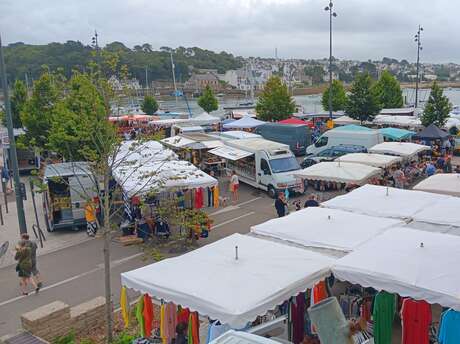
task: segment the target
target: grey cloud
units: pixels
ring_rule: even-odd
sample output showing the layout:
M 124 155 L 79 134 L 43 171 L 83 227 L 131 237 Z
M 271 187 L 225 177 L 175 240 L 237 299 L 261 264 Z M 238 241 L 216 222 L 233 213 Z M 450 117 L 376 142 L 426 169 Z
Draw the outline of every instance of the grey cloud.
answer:
M 133 0 L 1 0 L 0 5 L 0 30 L 6 43 L 20 41 L 39 44 L 53 41 L 80 40 L 88 44 L 95 28 L 99 31 L 102 43 L 121 41 L 130 46 L 147 42 L 158 48 L 162 46 L 198 46 L 219 51 L 223 50 L 245 56 L 273 56 L 276 46 L 281 57 L 320 58 L 328 55 L 328 18 L 324 8 L 329 1 L 317 0 Z M 335 0 L 335 6 L 338 16 L 334 22 L 334 55 L 340 58 L 366 59 L 380 59 L 384 56 L 415 60 L 415 46 L 413 39 L 418 23 L 422 23 L 425 28 L 423 39 L 423 60 L 437 62 L 460 62 L 460 47 L 457 35 L 457 25 L 460 3 L 444 0 Z

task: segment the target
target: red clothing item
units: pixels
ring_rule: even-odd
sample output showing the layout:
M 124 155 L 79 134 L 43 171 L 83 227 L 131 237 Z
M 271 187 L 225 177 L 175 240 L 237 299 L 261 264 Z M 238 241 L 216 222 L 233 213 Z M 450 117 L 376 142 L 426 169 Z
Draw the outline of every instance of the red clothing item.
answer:
M 188 308 L 180 308 L 182 309 L 178 310 L 177 317 L 177 324 L 181 323 L 188 324 L 190 312 Z
M 315 285 L 313 289 L 313 303 L 316 304 L 325 299 L 328 297 L 326 286 L 326 282 L 325 281 L 321 281 L 316 284 Z
M 150 337 L 152 332 L 153 323 L 154 317 L 152 300 L 148 294 L 144 294 L 144 306 L 143 310 L 144 324 L 145 337 Z
M 432 319 L 431 306 L 425 301 L 418 301 L 407 298 L 403 302 L 401 311 L 402 329 L 402 344 L 429 344 L 429 329 Z
M 203 189 L 201 188 L 199 188 L 195 190 L 195 208 L 197 209 L 201 209 L 203 206 Z

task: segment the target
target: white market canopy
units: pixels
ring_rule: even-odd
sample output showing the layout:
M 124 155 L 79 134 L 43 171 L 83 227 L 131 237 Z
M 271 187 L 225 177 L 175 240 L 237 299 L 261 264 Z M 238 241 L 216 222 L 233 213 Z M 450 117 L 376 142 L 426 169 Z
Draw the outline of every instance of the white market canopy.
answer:
M 163 144 L 176 148 L 184 148 L 196 143 L 196 141 L 179 135 L 178 135 L 166 138 L 160 140 Z
M 256 134 L 239 130 L 234 130 L 232 131 L 228 131 L 222 132 L 219 134 L 223 137 L 225 137 L 231 139 L 240 139 L 257 138 L 261 138 L 261 135 Z
M 164 147 L 160 142 L 154 141 L 144 141 L 146 142 L 132 140 L 130 141 L 123 141 L 120 145 L 115 160 L 115 169 L 120 165 L 143 165 L 152 162 L 160 161 L 177 160 L 177 155 L 171 150 Z
M 228 146 L 221 146 L 223 147 L 218 147 L 208 151 L 208 153 L 221 157 L 225 159 L 235 161 L 255 154 L 250 152 L 236 148 Z
M 444 174 L 442 173 L 433 175 L 423 180 L 413 187 L 414 190 L 443 194 L 449 195 L 456 196 L 460 197 L 460 174 L 452 173 Z
M 245 116 L 240 119 L 232 122 L 224 124 L 223 127 L 226 129 L 249 129 L 254 128 L 263 124 L 266 122 L 258 120 L 254 118 L 246 116 Z
M 205 112 L 203 112 L 203 113 L 195 117 L 193 117 L 189 120 L 191 123 L 208 124 L 216 124 L 220 122 L 221 120 L 220 118 L 213 116 Z
M 373 124 L 382 125 L 386 125 L 403 127 L 412 128 L 422 127 L 421 120 L 416 117 L 412 116 L 396 115 L 378 115 L 373 119 Z
M 256 225 L 251 227 L 251 232 L 256 234 L 270 237 L 286 241 L 308 247 L 324 248 L 349 252 L 393 226 L 402 224 L 400 220 L 381 218 L 357 214 L 345 211 L 316 207 L 310 207 L 305 209 L 292 213 L 287 216 L 270 220 L 264 223 Z
M 364 244 L 353 252 L 336 261 L 332 269 L 334 276 L 341 280 L 360 285 L 390 292 L 420 300 L 424 300 L 432 304 L 436 303 L 460 311 L 460 275 L 458 269 L 458 262 L 460 262 L 460 237 L 446 234 L 433 233 L 406 228 L 393 228 Z
M 120 274 L 122 285 L 150 295 L 155 298 L 187 307 L 203 316 L 208 316 L 234 328 L 241 328 L 251 321 L 292 297 L 312 286 L 316 282 L 326 277 L 334 260 L 318 253 L 270 241 L 239 234 L 235 234 L 178 257 L 168 259 L 134 270 Z M 238 259 L 235 259 L 235 247 L 238 247 Z
M 447 197 L 423 209 L 416 213 L 413 217 L 414 221 L 430 223 L 435 224 L 440 224 L 450 226 L 460 227 L 460 197 Z M 459 228 L 455 231 L 460 234 Z
M 450 196 L 439 195 L 431 193 L 393 188 L 368 184 L 356 189 L 351 192 L 322 203 L 324 207 L 339 209 L 374 216 L 408 219 L 412 218 L 416 213 L 427 207 L 431 206 L 440 201 Z
M 208 343 L 211 344 L 280 344 L 280 342 L 278 341 L 261 336 L 241 331 L 229 330 L 217 338 Z
M 138 196 L 142 196 L 150 192 L 159 192 L 167 190 L 188 189 L 209 187 L 217 185 L 218 181 L 188 162 L 179 160 L 173 161 L 158 161 L 147 164 L 124 165 L 119 167 L 113 171 L 113 176 L 128 197 Z
M 313 180 L 322 180 L 356 184 L 361 185 L 367 182 L 371 178 L 380 174 L 382 170 L 378 168 L 354 163 L 326 162 L 321 162 L 304 169 L 292 173 L 299 178 Z
M 388 154 L 397 156 L 406 157 L 406 158 L 411 157 L 423 151 L 432 149 L 429 146 L 412 143 L 404 142 L 384 142 L 371 147 L 369 150 L 370 153 L 384 154 Z
M 349 153 L 334 160 L 336 161 L 362 164 L 375 167 L 381 168 L 385 168 L 395 164 L 403 160 L 399 157 L 380 154 L 364 153 Z
M 345 116 L 341 116 L 333 120 L 334 124 L 339 125 L 343 125 L 356 124 L 360 125 L 361 123 L 360 121 L 352 118 L 348 116 L 344 115 Z

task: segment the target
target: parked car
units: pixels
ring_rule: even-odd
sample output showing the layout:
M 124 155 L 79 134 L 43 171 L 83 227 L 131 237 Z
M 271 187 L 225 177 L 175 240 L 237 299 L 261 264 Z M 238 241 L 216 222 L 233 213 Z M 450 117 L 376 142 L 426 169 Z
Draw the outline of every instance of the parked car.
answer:
M 341 156 L 351 153 L 366 153 L 368 149 L 364 146 L 356 145 L 340 145 L 334 146 L 326 149 L 314 156 L 309 156 L 302 161 L 301 166 L 302 168 L 306 168 L 323 161 L 332 161 Z

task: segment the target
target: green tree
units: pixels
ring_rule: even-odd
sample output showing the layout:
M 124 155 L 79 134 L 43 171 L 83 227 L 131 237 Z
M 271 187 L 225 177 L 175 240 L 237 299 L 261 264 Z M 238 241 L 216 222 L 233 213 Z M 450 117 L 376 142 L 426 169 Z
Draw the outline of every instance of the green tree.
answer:
M 452 105 L 447 97 L 443 95 L 443 91 L 435 81 L 432 86 L 430 95 L 421 118 L 422 123 L 425 127 L 431 125 L 429 124 L 434 124 L 439 127 L 443 127 L 447 120 L 452 109 Z
M 25 84 L 20 80 L 16 80 L 14 84 L 12 94 L 10 99 L 12 120 L 14 128 L 22 128 L 22 122 L 20 116 L 20 114 L 27 100 L 27 90 Z M 2 123 L 5 127 L 7 124 L 6 118 L 4 112 L 1 112 L 1 117 Z
M 158 109 L 158 104 L 156 100 L 153 96 L 147 95 L 144 98 L 142 105 L 141 103 L 141 108 L 143 112 L 144 112 L 148 115 L 154 115 L 155 113 Z
M 385 70 L 378 81 L 374 86 L 374 90 L 379 100 L 380 104 L 383 108 L 399 108 L 403 106 L 403 97 L 401 88 L 400 84 L 396 78 L 389 72 Z
M 295 110 L 295 103 L 293 99 L 289 94 L 287 86 L 283 84 L 280 78 L 276 76 L 271 76 L 268 80 L 264 87 L 262 94 L 259 97 L 256 106 L 256 111 L 258 115 L 262 120 L 271 121 L 276 121 L 285 119 L 290 117 Z
M 351 86 L 350 92 L 345 110 L 346 115 L 361 122 L 370 121 L 379 113 L 381 109 L 378 98 L 373 89 L 373 81 L 369 73 L 361 73 L 357 74 Z
M 22 123 L 26 130 L 25 143 L 29 145 L 43 150 L 47 148 L 49 134 L 56 105 L 60 95 L 58 88 L 59 83 L 55 82 L 53 75 L 47 71 L 45 71 L 38 80 L 34 82 L 32 94 L 30 98 L 25 104 L 20 115 Z
M 342 82 L 338 80 L 333 80 L 332 85 L 332 110 L 335 111 L 344 110 L 347 102 L 347 98 L 345 89 Z M 329 87 L 323 92 L 322 99 L 322 105 L 324 110 L 327 111 L 329 110 L 329 95 L 330 89 Z
M 203 92 L 203 93 L 198 99 L 198 104 L 205 112 L 209 113 L 218 109 L 218 101 L 209 85 L 208 85 Z

